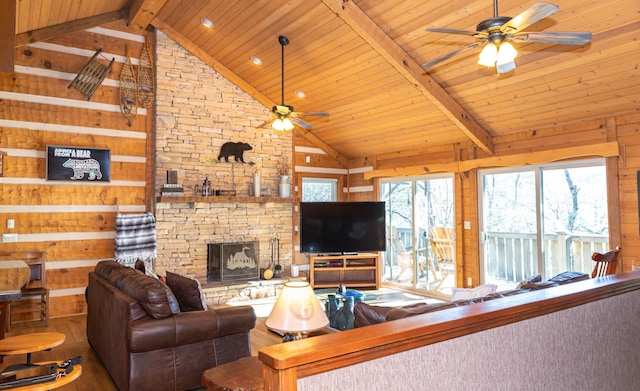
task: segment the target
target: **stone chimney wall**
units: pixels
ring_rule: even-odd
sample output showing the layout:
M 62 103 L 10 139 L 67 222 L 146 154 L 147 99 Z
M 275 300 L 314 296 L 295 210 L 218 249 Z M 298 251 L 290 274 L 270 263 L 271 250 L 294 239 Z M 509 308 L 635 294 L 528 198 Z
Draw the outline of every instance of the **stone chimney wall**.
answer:
M 206 176 L 214 189 L 235 190 L 237 196 L 247 197 L 253 174 L 258 170 L 261 176 L 261 184 L 270 186 L 272 196 L 277 196 L 279 175 L 292 175 L 292 135 L 278 135 L 267 129 L 257 129 L 261 124 L 270 119 L 270 111 L 210 67 L 160 32 L 157 37 L 156 60 L 157 76 L 156 129 L 156 195 L 160 195 L 160 187 L 166 183 L 167 170 L 177 171 L 179 184 L 183 184 L 185 196 L 201 195 L 194 192 L 195 185 L 201 185 Z M 280 237 L 280 261 L 287 271 L 292 259 L 292 203 L 287 202 L 217 202 L 214 196 L 210 202 L 159 202 L 156 207 L 158 257 L 155 266 L 156 272 L 172 271 L 197 278 L 206 284 L 207 243 L 225 243 L 259 241 L 260 267 L 266 267 L 271 260 L 270 240 L 275 234 Z M 242 142 L 250 144 L 253 149 L 244 153 L 245 164 L 217 161 L 220 148 L 225 142 Z

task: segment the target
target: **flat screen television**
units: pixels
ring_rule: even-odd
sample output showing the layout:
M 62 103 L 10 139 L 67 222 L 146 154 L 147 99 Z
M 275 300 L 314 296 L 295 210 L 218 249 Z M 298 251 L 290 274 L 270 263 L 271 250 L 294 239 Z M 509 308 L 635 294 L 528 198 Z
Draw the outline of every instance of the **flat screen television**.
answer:
M 386 241 L 385 202 L 302 202 L 300 206 L 300 253 L 319 253 L 324 254 L 369 252 L 386 251 Z

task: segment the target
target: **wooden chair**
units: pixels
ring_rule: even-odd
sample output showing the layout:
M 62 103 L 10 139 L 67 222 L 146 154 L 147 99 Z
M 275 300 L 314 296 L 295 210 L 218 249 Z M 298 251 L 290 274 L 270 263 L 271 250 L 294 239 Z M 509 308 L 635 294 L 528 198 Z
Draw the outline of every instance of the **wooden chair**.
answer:
M 397 275 L 396 280 L 398 280 L 403 273 L 408 270 L 413 270 L 413 265 L 411 253 L 407 251 L 403 244 L 399 238 L 393 238 L 391 241 L 391 246 L 396 259 L 397 264 L 400 269 Z
M 49 289 L 46 288 L 46 253 L 33 251 L 12 252 L 11 256 L 15 259 L 24 261 L 29 266 L 30 272 L 30 280 L 21 290 L 22 298 L 11 303 L 9 307 L 8 316 L 7 329 L 10 330 L 11 323 L 16 320 L 33 320 L 33 316 L 26 317 L 22 314 L 32 314 L 37 313 L 40 321 L 44 321 L 45 328 L 49 325 Z
M 614 274 L 616 272 L 617 262 L 621 248 L 619 245 L 618 247 L 603 254 L 596 252 L 592 253 L 592 260 L 595 261 L 595 265 L 590 278 L 602 277 L 608 275 Z
M 432 262 L 429 263 L 429 267 L 434 278 L 437 283 L 436 292 L 441 290 L 448 276 L 455 272 L 455 240 L 452 228 L 442 227 L 431 227 L 429 230 L 429 239 L 433 257 Z

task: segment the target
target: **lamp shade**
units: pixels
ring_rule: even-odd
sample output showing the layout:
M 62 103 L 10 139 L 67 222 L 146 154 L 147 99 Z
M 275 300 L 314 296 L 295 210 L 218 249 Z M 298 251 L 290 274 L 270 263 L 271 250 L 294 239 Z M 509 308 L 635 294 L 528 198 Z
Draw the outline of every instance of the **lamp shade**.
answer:
M 329 321 L 311 287 L 307 282 L 288 282 L 283 287 L 270 314 L 265 323 L 268 328 L 287 333 L 307 332 L 317 330 L 328 325 Z

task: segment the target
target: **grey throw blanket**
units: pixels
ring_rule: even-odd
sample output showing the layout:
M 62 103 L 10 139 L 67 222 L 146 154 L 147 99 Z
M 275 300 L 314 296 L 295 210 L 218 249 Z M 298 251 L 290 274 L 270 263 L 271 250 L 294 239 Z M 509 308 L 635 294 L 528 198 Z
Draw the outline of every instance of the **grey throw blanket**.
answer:
M 153 270 L 152 263 L 157 254 L 156 249 L 156 234 L 155 217 L 149 212 L 142 214 L 117 214 L 116 220 L 115 243 L 115 261 L 132 267 L 139 258 L 144 262 L 147 270 Z

